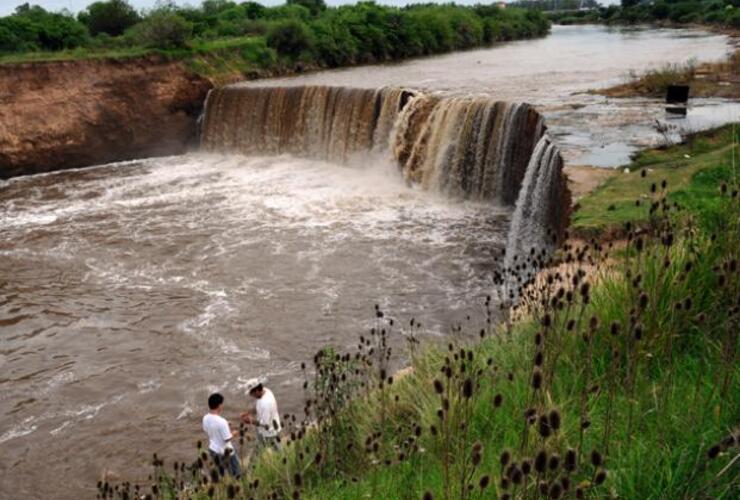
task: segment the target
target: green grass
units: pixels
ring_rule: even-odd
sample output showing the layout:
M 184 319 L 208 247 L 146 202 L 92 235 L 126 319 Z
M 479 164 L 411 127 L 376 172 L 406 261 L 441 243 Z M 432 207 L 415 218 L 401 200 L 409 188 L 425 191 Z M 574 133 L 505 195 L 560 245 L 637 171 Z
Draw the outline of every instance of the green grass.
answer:
M 126 59 L 142 57 L 156 53 L 162 53 L 162 51 L 140 47 L 113 49 L 95 49 L 80 47 L 80 48 L 57 51 L 42 51 L 23 53 L 14 53 L 0 54 L 0 64 L 15 64 L 37 62 L 66 61 L 76 60 L 99 59 Z
M 0 55 L 0 65 L 9 65 L 22 63 L 85 60 L 110 59 L 131 59 L 155 55 L 169 59 L 183 61 L 187 68 L 199 75 L 209 78 L 218 83 L 226 82 L 248 76 L 259 76 L 260 72 L 269 71 L 279 66 L 278 56 L 275 51 L 266 46 L 264 37 L 259 36 L 253 37 L 249 36 L 202 41 L 194 41 L 191 47 L 184 49 L 161 50 L 139 47 L 116 49 L 98 49 L 82 48 L 60 51 Z
M 269 71 L 279 66 L 277 53 L 266 45 L 264 37 L 242 37 L 236 38 L 200 42 L 193 47 L 192 53 L 186 60 L 187 66 L 197 74 L 213 79 L 215 81 L 226 80 L 247 76 L 258 75 L 260 71 Z
M 735 151 L 736 161 L 740 161 L 740 153 L 736 145 L 740 140 L 740 126 L 735 126 L 735 139 L 733 144 L 733 126 L 729 125 L 722 128 L 690 137 L 685 144 L 663 149 L 654 149 L 641 152 L 630 166 L 630 173 L 615 175 L 594 191 L 579 201 L 579 208 L 572 214 L 572 231 L 580 235 L 590 235 L 621 230 L 626 222 L 645 223 L 648 219 L 648 207 L 651 201 L 650 192 L 645 190 L 645 183 L 657 183 L 659 189 L 663 179 L 667 182 L 668 201 L 677 202 L 696 213 L 697 217 L 706 220 L 711 219 L 719 204 L 719 194 L 717 187 L 723 181 L 728 183 L 733 179 L 732 162 L 733 147 Z M 646 178 L 640 177 L 643 169 L 647 172 Z M 640 206 L 636 206 L 636 200 L 640 200 Z

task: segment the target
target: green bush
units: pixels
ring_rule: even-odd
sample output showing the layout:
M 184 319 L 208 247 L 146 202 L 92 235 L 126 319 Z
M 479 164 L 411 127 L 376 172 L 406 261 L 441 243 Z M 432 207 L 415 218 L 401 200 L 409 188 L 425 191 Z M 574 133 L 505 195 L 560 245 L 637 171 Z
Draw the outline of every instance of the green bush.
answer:
M 266 41 L 268 46 L 276 50 L 279 54 L 293 56 L 299 56 L 305 51 L 310 50 L 313 46 L 313 38 L 312 34 L 306 25 L 294 19 L 288 19 L 276 23 L 271 26 L 267 32 Z
M 73 48 L 83 45 L 88 41 L 89 37 L 86 27 L 68 15 L 48 12 L 41 7 L 25 4 L 17 8 L 15 15 L 0 18 L 0 52 L 18 52 L 40 50 L 59 50 Z
M 185 48 L 192 34 L 192 24 L 180 16 L 170 11 L 163 10 L 152 13 L 143 21 L 135 26 L 132 34 L 133 38 L 136 42 L 144 47 L 166 49 Z

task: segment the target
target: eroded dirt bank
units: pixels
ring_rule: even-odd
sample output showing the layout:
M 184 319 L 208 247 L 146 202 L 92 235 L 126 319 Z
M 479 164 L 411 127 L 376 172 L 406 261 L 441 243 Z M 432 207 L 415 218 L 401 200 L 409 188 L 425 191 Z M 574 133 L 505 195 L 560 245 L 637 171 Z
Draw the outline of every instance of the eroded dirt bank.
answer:
M 182 64 L 157 57 L 148 57 L 131 60 L 91 60 L 29 63 L 0 66 L 0 178 L 22 175 L 144 157 L 183 153 L 195 140 L 197 119 L 211 83 L 185 69 Z

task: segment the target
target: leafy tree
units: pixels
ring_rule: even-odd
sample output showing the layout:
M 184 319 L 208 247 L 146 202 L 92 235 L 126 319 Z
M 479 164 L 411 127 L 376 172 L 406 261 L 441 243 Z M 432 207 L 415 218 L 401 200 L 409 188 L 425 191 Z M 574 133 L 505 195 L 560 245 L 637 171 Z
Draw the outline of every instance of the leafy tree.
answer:
M 88 6 L 87 9 L 79 14 L 78 19 L 86 25 L 90 33 L 94 36 L 100 33 L 106 33 L 112 36 L 118 36 L 122 34 L 129 28 L 140 21 L 140 17 L 134 8 L 124 0 L 110 0 L 95 2 Z
M 257 19 L 261 18 L 265 16 L 266 7 L 259 3 L 251 1 L 247 1 L 240 4 L 247 17 L 251 19 Z

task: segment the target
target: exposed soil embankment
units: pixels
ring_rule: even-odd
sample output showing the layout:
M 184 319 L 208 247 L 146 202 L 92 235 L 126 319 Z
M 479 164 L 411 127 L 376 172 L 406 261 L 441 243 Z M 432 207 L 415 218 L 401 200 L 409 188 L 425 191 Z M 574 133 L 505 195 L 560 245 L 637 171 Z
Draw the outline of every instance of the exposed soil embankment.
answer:
M 131 60 L 88 60 L 0 65 L 0 178 L 78 167 L 150 156 L 176 154 L 184 152 L 195 141 L 197 120 L 211 83 L 185 69 L 182 64 L 154 57 Z

